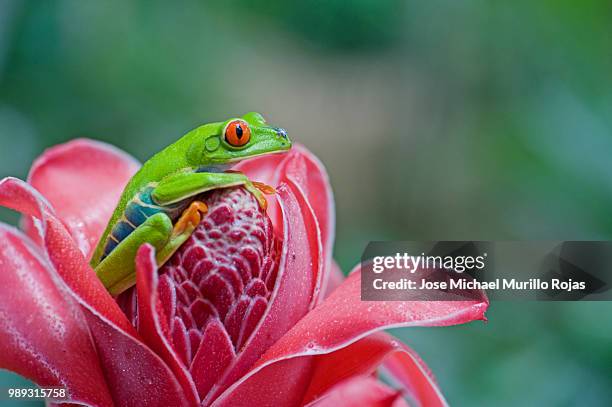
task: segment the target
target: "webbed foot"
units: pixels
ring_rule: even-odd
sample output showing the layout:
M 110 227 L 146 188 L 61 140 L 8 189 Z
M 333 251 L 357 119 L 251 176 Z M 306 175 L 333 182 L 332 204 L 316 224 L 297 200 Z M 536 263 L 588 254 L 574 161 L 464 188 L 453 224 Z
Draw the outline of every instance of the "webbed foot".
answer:
M 188 208 L 184 210 L 180 217 L 176 222 L 173 227 L 171 235 L 165 246 L 157 253 L 156 258 L 158 266 L 162 266 L 191 235 L 201 221 L 203 217 L 208 211 L 208 207 L 203 201 L 193 201 Z

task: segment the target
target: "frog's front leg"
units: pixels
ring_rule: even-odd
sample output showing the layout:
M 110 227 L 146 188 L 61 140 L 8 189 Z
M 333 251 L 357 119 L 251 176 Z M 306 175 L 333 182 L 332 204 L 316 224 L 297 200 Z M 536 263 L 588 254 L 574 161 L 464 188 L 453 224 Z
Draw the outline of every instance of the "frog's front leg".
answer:
M 268 205 L 264 193 L 273 193 L 274 189 L 264 184 L 250 181 L 246 175 L 237 172 L 219 173 L 203 173 L 185 172 L 170 176 L 162 180 L 152 192 L 152 196 L 155 202 L 160 205 L 168 205 L 196 195 L 201 193 L 219 188 L 224 188 L 241 185 L 255 196 L 261 207 L 265 209 Z

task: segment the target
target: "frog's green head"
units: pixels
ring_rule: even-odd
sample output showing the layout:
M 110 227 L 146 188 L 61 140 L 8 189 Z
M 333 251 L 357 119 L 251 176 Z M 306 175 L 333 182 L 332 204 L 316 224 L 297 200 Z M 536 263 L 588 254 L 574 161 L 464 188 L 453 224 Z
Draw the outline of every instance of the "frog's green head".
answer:
M 223 122 L 206 125 L 196 129 L 192 135 L 188 152 L 189 161 L 197 165 L 231 164 L 252 157 L 268 154 L 281 152 L 291 149 L 291 143 L 285 130 L 277 127 L 269 126 L 259 113 L 251 112 L 240 118 L 233 118 Z

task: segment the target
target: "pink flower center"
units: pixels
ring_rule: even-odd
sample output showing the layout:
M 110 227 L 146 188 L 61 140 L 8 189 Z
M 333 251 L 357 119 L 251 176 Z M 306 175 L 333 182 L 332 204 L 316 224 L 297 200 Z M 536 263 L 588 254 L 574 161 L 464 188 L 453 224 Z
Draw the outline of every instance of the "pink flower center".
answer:
M 242 188 L 232 188 L 213 192 L 204 199 L 210 209 L 190 238 L 160 270 L 159 295 L 170 330 L 173 348 L 188 367 L 202 344 L 202 336 L 208 325 L 222 323 L 234 347 L 234 352 L 238 353 L 249 337 L 265 312 L 276 277 L 278 258 L 278 240 L 274 237 L 272 223 L 253 196 Z

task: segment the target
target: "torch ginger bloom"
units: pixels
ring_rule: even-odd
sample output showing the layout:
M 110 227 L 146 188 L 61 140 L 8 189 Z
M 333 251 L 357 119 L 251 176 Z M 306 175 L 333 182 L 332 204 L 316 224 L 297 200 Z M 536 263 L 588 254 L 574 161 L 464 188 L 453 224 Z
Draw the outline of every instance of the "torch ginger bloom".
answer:
M 474 301 L 425 302 L 365 302 L 360 300 L 360 269 L 355 269 L 345 280 L 332 259 L 334 228 L 333 198 L 324 168 L 310 152 L 298 145 L 289 154 L 258 157 L 237 165 L 249 178 L 275 186 L 278 194 L 269 197 L 268 211 L 261 210 L 251 195 L 239 188 L 214 191 L 203 196 L 210 209 L 192 236 L 159 271 L 156 266 L 153 247 L 143 244 L 136 257 L 137 285 L 114 300 L 99 280 L 87 262 L 126 183 L 139 166 L 134 159 L 110 146 L 90 140 L 77 140 L 49 149 L 34 163 L 27 183 L 11 177 L 0 181 L 0 204 L 23 213 L 22 231 L 0 223 L 0 366 L 22 375 L 42 386 L 65 387 L 71 403 L 95 406 L 355 406 L 406 406 L 409 401 L 426 407 L 447 404 L 430 372 L 413 350 L 381 331 L 385 328 L 407 326 L 445 326 L 483 319 L 488 303 L 485 297 Z M 398 386 L 393 388 L 377 380 L 375 373 L 382 365 Z

